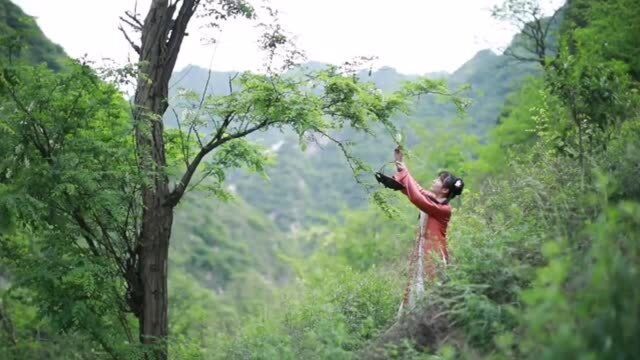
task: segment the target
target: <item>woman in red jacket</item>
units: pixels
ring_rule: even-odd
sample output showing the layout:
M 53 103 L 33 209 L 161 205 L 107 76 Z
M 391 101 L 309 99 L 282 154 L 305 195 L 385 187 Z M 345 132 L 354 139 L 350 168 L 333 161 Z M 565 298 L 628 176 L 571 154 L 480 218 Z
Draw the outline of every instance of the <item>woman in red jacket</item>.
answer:
M 430 191 L 423 189 L 413 178 L 403 161 L 403 155 L 400 148 L 395 148 L 395 157 L 397 173 L 392 177 L 405 188 L 401 190 L 407 197 L 420 211 L 420 223 L 415 247 L 410 260 L 410 279 L 399 311 L 406 307 L 412 308 L 424 292 L 424 279 L 425 275 L 430 279 L 435 279 L 435 266 L 433 260 L 434 255 L 441 259 L 445 265 L 449 262 L 446 233 L 452 211 L 449 201 L 461 193 L 464 187 L 464 182 L 447 171 L 439 173 L 432 183 Z

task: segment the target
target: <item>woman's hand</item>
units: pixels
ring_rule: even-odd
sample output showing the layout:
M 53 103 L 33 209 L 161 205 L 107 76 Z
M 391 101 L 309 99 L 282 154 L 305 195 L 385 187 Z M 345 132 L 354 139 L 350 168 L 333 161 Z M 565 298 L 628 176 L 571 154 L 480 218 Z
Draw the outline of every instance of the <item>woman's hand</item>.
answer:
M 406 167 L 403 161 L 403 155 L 402 148 L 403 147 L 399 146 L 394 149 L 394 157 L 397 171 L 401 171 L 405 169 Z
M 394 158 L 396 162 L 403 162 L 403 157 L 402 148 L 403 147 L 399 146 L 394 149 Z

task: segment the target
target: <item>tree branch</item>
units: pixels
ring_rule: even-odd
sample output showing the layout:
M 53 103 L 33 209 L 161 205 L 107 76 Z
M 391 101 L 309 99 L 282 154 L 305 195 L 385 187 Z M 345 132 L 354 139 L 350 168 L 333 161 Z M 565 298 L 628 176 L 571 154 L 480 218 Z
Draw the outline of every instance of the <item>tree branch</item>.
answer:
M 123 22 L 128 25 L 135 31 L 140 31 L 143 29 L 137 24 L 133 23 L 130 21 L 121 16 L 118 18 Z
M 560 11 L 563 7 L 561 7 L 555 10 L 555 11 L 549 19 L 545 27 L 544 33 L 545 37 L 545 39 L 547 35 L 550 27 L 554 21 L 557 15 L 558 15 Z
M 357 177 L 358 171 L 354 165 L 354 161 L 355 157 L 350 153 L 345 145 L 342 141 L 338 140 L 331 136 L 327 133 L 317 128 L 314 128 L 314 131 L 322 135 L 334 143 L 339 147 L 343 154 L 348 164 L 352 171 L 354 179 L 357 183 L 361 185 L 366 185 Z
M 230 96 L 233 92 L 233 81 L 236 79 L 239 74 L 239 72 L 236 72 L 233 76 L 229 75 L 228 80 L 229 92 Z
M 34 138 L 31 139 L 34 145 L 44 159 L 50 164 L 52 163 L 51 154 L 50 154 L 48 141 L 43 144 L 40 138 L 40 133 L 41 131 L 46 141 L 48 138 L 45 131 L 43 127 L 39 123 L 28 108 L 22 103 L 15 93 L 13 87 L 9 87 L 9 93 L 12 99 L 21 111 L 29 117 L 30 121 L 34 134 Z M 40 129 L 40 132 L 37 130 Z
M 121 25 L 118 28 L 123 34 L 125 38 L 129 43 L 134 50 L 139 55 L 141 54 L 141 50 L 140 46 L 139 46 L 132 41 L 134 40 L 131 39 Z
M 230 135 L 223 136 L 223 127 L 221 127 L 215 137 L 203 148 L 200 151 L 189 165 L 181 180 L 167 198 L 164 203 L 165 206 L 173 207 L 178 203 L 184 194 L 185 190 L 197 168 L 204 157 L 213 150 L 231 140 L 243 137 L 256 131 L 276 123 L 278 121 L 270 121 L 266 119 L 254 126 Z M 224 120 L 227 127 L 229 121 Z M 231 117 L 227 117 L 228 120 Z
M 132 14 L 131 12 L 127 11 L 125 11 L 125 16 L 127 16 L 131 21 L 126 20 L 122 17 L 120 17 L 120 19 L 128 24 L 133 28 L 138 30 L 141 31 L 143 27 L 143 23 L 138 19 L 136 14 Z
M 512 49 L 506 49 L 504 53 L 504 55 L 514 58 L 516 60 L 524 62 L 540 62 L 540 59 L 537 57 L 528 57 L 516 54 Z M 534 52 L 529 49 L 527 49 L 527 51 L 532 52 Z
M 100 229 L 104 239 L 104 243 L 103 245 L 111 255 L 124 275 L 126 274 L 126 270 L 124 266 L 125 263 L 121 257 L 117 253 L 115 249 L 110 235 L 108 230 L 96 214 L 94 212 L 93 216 L 94 220 Z
M 173 113 L 176 120 L 180 137 L 183 159 L 186 166 L 188 166 L 189 165 L 188 158 L 189 155 L 185 145 L 184 136 L 183 132 L 182 131 L 181 122 L 177 113 L 173 107 L 171 107 L 171 109 Z
M 76 208 L 71 214 L 73 218 L 83 232 L 83 236 L 85 239 L 92 253 L 96 256 L 100 256 L 100 253 L 94 241 L 95 236 L 92 230 L 84 218 Z
M 167 53 L 165 67 L 169 69 L 173 69 L 182 42 L 186 33 L 186 29 L 190 20 L 200 3 L 200 0 L 184 0 L 181 6 L 171 29 L 170 37 L 167 42 Z M 171 6 L 176 7 L 177 2 L 171 5 Z

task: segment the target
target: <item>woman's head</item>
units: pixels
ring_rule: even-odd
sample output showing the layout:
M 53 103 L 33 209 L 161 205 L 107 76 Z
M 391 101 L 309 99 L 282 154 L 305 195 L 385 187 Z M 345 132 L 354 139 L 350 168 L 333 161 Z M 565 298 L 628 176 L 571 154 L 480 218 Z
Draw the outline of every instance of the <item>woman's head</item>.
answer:
M 464 187 L 464 183 L 462 179 L 456 177 L 450 173 L 446 171 L 441 171 L 433 182 L 431 190 L 436 196 L 446 198 L 447 200 L 451 200 L 462 193 Z

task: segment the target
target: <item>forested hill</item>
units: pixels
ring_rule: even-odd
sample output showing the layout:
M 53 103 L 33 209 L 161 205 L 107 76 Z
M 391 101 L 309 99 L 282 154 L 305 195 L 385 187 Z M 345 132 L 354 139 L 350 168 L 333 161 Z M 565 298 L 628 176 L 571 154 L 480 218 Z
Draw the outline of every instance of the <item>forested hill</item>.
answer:
M 0 0 L 0 41 L 12 43 L 11 48 L 19 47 L 21 56 L 17 60 L 25 60 L 32 64 L 37 64 L 44 63 L 52 69 L 59 70 L 61 67 L 66 55 L 62 47 L 51 42 L 43 33 L 36 23 L 35 19 L 27 15 L 17 6 L 8 0 Z

